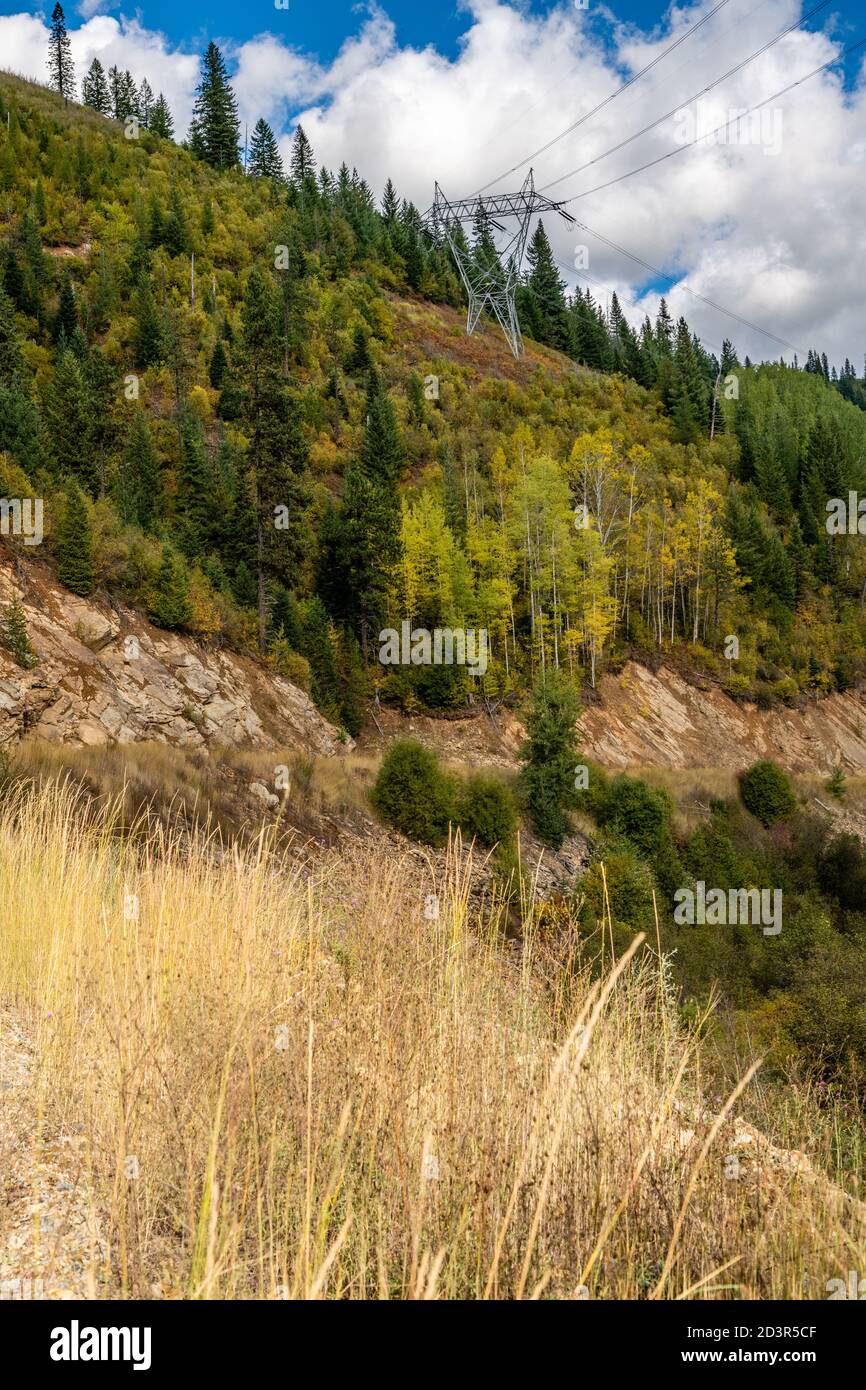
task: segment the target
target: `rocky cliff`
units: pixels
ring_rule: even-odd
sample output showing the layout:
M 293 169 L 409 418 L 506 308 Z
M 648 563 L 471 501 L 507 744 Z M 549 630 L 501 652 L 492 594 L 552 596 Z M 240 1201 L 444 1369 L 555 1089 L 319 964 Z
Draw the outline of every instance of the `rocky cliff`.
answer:
M 0 606 L 17 594 L 23 605 L 30 637 L 40 661 L 30 672 L 16 665 L 9 652 L 0 648 L 0 745 L 15 743 L 25 736 L 78 745 L 156 741 L 191 747 L 210 745 L 292 746 L 327 755 L 350 746 L 318 712 L 307 694 L 255 661 L 235 652 L 203 647 L 190 638 L 153 628 L 136 610 L 94 599 L 83 600 L 63 589 L 46 564 L 18 560 L 0 547 Z

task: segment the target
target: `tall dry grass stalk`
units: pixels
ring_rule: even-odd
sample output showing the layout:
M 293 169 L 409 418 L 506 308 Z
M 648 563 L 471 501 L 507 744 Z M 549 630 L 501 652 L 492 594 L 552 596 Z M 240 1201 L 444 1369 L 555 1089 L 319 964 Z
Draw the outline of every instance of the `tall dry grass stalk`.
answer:
M 800 1296 L 806 1270 L 814 1284 L 864 1261 L 863 1235 L 843 1199 L 831 1200 L 812 1181 L 762 1174 L 726 1177 L 724 1134 L 682 1119 L 700 1103 L 699 1041 L 680 1030 L 665 972 L 653 950 L 621 957 L 607 978 L 590 981 L 573 946 L 532 933 L 519 948 L 471 913 L 465 858 L 455 852 L 441 881 L 419 881 L 418 867 L 359 848 L 304 878 L 265 843 L 217 855 L 205 839 L 177 839 L 156 827 L 123 836 L 109 811 L 89 819 L 73 790 L 56 783 L 7 794 L 0 817 L 0 998 L 17 1009 L 36 1042 L 45 1131 L 81 1131 L 82 1179 L 90 1182 L 109 1255 L 93 1255 L 92 1288 L 98 1296 L 214 1298 L 335 1297 L 378 1298 Z M 439 895 L 438 919 L 423 911 L 431 893 Z

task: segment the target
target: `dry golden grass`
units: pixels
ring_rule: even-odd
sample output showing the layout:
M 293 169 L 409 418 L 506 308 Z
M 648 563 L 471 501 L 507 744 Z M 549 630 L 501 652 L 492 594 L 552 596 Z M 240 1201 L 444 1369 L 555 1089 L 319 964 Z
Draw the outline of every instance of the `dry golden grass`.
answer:
M 58 1134 L 80 1130 L 83 1178 L 95 1198 L 108 1257 L 94 1250 L 89 1277 L 98 1296 L 435 1298 L 548 1297 L 801 1297 L 804 1270 L 815 1283 L 864 1264 L 863 1229 L 847 1201 L 808 1176 L 763 1170 L 726 1177 L 727 1125 L 702 1118 L 700 1041 L 680 1031 L 667 984 L 651 955 L 621 961 L 594 985 L 581 969 L 575 929 L 566 923 L 553 941 L 530 931 L 519 949 L 467 912 L 467 875 L 457 854 L 441 881 L 420 881 L 417 865 L 358 849 L 304 879 L 263 842 L 214 857 L 204 840 L 176 839 L 161 829 L 121 837 L 109 812 L 94 822 L 70 788 L 51 782 L 7 793 L 0 810 L 0 1001 L 15 1009 L 37 1048 L 40 1127 L 33 1147 Z M 435 891 L 441 904 L 437 921 L 424 915 L 425 898 Z

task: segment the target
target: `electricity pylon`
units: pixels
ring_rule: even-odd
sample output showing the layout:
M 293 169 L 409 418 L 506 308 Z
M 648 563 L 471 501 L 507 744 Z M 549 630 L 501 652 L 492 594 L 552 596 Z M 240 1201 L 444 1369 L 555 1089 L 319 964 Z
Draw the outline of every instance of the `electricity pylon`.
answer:
M 472 334 L 485 307 L 489 307 L 502 327 L 514 355 L 519 358 L 523 352 L 523 341 L 515 304 L 515 293 L 519 280 L 531 218 L 538 212 L 554 212 L 573 224 L 576 219 L 561 205 L 535 191 L 533 173 L 531 168 L 519 193 L 478 196 L 453 202 L 446 199 L 437 182 L 431 216 L 434 232 L 443 231 L 468 294 L 467 336 Z M 517 227 L 501 251 L 497 247 L 498 264 L 487 266 L 479 264 L 472 252 L 455 237 L 456 226 L 466 223 L 485 222 L 488 227 L 504 232 L 508 230 L 500 219 L 517 218 Z

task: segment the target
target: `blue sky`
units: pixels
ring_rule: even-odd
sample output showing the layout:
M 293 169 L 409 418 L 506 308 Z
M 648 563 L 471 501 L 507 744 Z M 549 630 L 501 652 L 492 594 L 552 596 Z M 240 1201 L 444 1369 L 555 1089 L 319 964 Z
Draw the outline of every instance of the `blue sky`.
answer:
M 279 33 L 288 41 L 328 61 L 336 53 L 346 36 L 356 30 L 365 6 L 353 0 L 289 0 L 289 9 L 281 10 L 263 0 L 240 6 L 232 0 L 213 0 L 206 6 L 175 3 L 170 0 L 149 0 L 143 4 L 105 2 L 101 11 L 131 16 L 139 14 L 148 28 L 159 29 L 174 41 L 196 46 L 212 38 L 242 42 L 266 30 Z M 432 43 L 443 55 L 454 56 L 460 37 L 472 21 L 466 7 L 448 0 L 384 0 L 382 7 L 396 24 L 399 44 L 422 47 Z M 635 21 L 649 28 L 666 9 L 654 0 L 619 0 L 609 8 L 619 21 Z M 29 4 L 6 0 L 0 0 L 0 15 L 27 11 L 48 16 L 54 4 Z M 519 8 L 541 14 L 553 8 L 552 0 L 531 0 Z M 82 9 L 71 0 L 64 7 L 69 25 L 74 24 Z M 83 13 L 93 14 L 95 7 L 84 2 Z
M 178 3 L 174 0 L 148 0 L 142 4 L 92 0 L 70 1 L 65 7 L 69 27 L 97 12 L 136 17 L 149 29 L 159 29 L 175 44 L 199 50 L 210 38 L 241 43 L 266 30 L 280 35 L 283 40 L 328 62 L 336 54 L 346 37 L 357 30 L 369 5 L 352 0 L 288 0 L 288 9 L 279 9 L 267 0 L 252 0 L 251 4 L 239 5 L 233 0 L 213 0 L 206 6 Z M 468 6 L 455 0 L 380 0 L 381 6 L 396 26 L 397 42 L 402 46 L 423 47 L 433 44 L 444 56 L 455 57 L 461 39 L 473 22 Z M 656 0 L 613 0 L 608 4 L 587 0 L 586 17 L 601 31 L 612 23 L 635 24 L 647 32 L 662 21 L 672 8 Z M 812 21 L 814 25 L 826 24 L 828 16 L 841 29 L 863 25 L 862 0 L 837 0 Z M 54 3 L 23 3 L 19 0 L 0 0 L 0 15 L 27 12 L 48 18 Z M 514 6 L 525 13 L 542 15 L 562 6 L 563 0 L 523 0 Z M 813 6 L 804 3 L 804 13 Z

